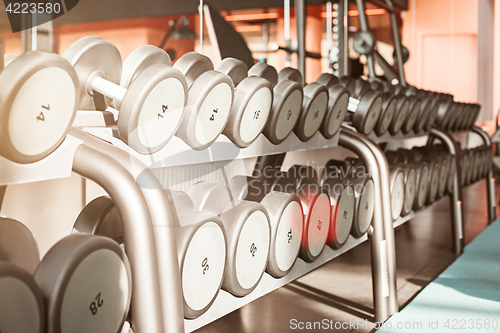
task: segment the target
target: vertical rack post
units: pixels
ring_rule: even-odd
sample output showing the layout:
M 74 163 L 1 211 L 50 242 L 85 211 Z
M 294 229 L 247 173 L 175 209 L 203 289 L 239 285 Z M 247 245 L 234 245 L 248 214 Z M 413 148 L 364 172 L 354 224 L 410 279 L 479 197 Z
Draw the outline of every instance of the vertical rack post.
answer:
M 393 0 L 386 0 L 386 2 L 392 9 L 389 14 L 390 14 L 391 28 L 396 56 L 397 63 L 399 75 L 399 82 L 402 86 L 406 87 L 407 83 L 405 78 L 403 58 L 402 52 L 402 48 L 401 37 L 399 32 L 399 28 L 397 16 L 397 11 L 392 1 Z
M 291 49 L 290 29 L 291 25 L 290 20 L 291 17 L 290 12 L 290 0 L 284 0 L 284 34 L 285 44 L 288 50 L 289 50 Z M 291 58 L 291 53 L 288 51 L 287 52 L 285 63 L 285 67 L 289 67 L 290 66 Z
M 339 25 L 337 21 L 338 31 L 338 46 L 340 51 L 339 54 L 339 66 L 338 70 L 339 76 L 345 76 L 349 75 L 349 49 L 348 45 L 349 39 L 349 17 L 348 13 L 349 7 L 349 0 L 339 0 L 338 7 L 338 14 L 336 19 L 341 22 Z
M 394 313 L 398 311 L 397 304 L 397 290 L 395 286 L 396 281 L 395 260 L 394 231 L 390 212 L 389 173 L 387 162 L 384 157 L 384 163 L 380 163 L 380 156 L 374 149 L 375 144 L 371 143 L 369 139 L 349 129 L 342 128 L 338 144 L 354 152 L 362 159 L 369 170 L 374 182 L 376 190 L 374 215 L 372 224 L 373 228 L 370 235 L 371 243 L 372 274 L 375 314 L 375 322 L 383 322 L 387 319 Z
M 295 0 L 295 15 L 296 19 L 297 41 L 297 68 L 302 74 L 303 80 L 305 80 L 306 70 L 306 49 L 305 45 L 306 27 L 306 0 Z M 301 84 L 305 84 L 302 81 Z
M 495 185 L 495 179 L 494 179 L 492 166 L 490 164 L 486 181 L 487 187 L 488 209 L 488 222 L 491 223 L 496 220 Z M 474 125 L 471 130 L 471 131 L 477 134 L 482 138 L 485 145 L 491 150 L 492 148 L 492 144 L 491 139 L 486 132 L 485 132 L 480 128 Z
M 462 192 L 462 188 L 460 180 L 461 176 L 460 153 L 460 148 L 458 144 L 451 135 L 443 131 L 433 128 L 430 133 L 428 144 L 432 143 L 434 137 L 435 138 L 439 139 L 446 147 L 455 160 L 456 166 L 456 173 L 454 179 L 454 183 L 453 192 L 450 196 L 450 203 L 452 219 L 452 239 L 453 251 L 457 256 L 463 253 L 463 249 L 465 244 L 464 239 L 464 226 L 463 215 Z
M 365 3 L 364 0 L 356 0 L 356 4 L 358 9 L 359 15 L 359 20 L 360 28 L 362 32 L 369 32 L 369 28 L 368 19 L 366 13 Z M 367 56 L 366 54 L 367 59 L 367 63 L 369 72 L 369 78 L 372 79 L 376 78 L 374 61 L 373 56 L 372 54 L 368 54 Z

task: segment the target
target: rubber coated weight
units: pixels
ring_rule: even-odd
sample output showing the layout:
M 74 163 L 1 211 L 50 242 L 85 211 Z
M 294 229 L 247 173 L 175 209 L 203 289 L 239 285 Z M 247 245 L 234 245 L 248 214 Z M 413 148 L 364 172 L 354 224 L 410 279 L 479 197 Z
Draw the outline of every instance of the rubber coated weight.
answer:
M 429 190 L 428 195 L 426 201 L 427 204 L 431 204 L 435 202 L 439 188 L 440 182 L 440 169 L 441 167 L 439 161 L 438 161 L 434 159 L 430 158 L 425 160 L 428 163 L 429 167 Z
M 413 210 L 416 211 L 420 210 L 425 205 L 429 190 L 429 165 L 424 161 L 415 163 L 416 176 L 417 192 L 415 196 L 415 200 L 413 206 Z
M 176 235 L 183 297 L 184 313 L 185 318 L 192 319 L 199 316 L 208 310 L 215 300 L 222 286 L 227 254 L 227 238 L 223 224 L 219 217 L 212 213 L 195 210 L 192 200 L 185 192 L 170 191 L 180 225 L 176 230 Z
M 303 101 L 303 90 L 302 85 L 292 80 L 286 79 L 278 81 L 278 74 L 272 66 L 262 63 L 258 63 L 251 67 L 247 75 L 261 77 L 267 79 L 273 87 L 273 103 L 270 115 L 263 132 L 270 142 L 276 145 L 284 141 L 289 135 L 295 127 L 299 119 Z
M 389 127 L 393 121 L 397 108 L 397 100 L 392 93 L 387 92 L 383 94 L 383 99 L 382 110 L 378 121 L 374 129 L 374 131 L 377 136 L 381 136 L 386 133 L 389 129 Z
M 109 238 L 92 235 L 71 235 L 64 238 L 53 246 L 47 253 L 36 270 L 34 277 L 40 288 L 44 297 L 47 308 L 47 331 L 56 333 L 110 332 L 118 332 L 122 327 L 128 312 L 131 296 L 132 285 L 130 267 L 127 257 L 118 244 Z
M 431 107 L 431 111 L 428 118 L 426 123 L 423 128 L 423 130 L 428 132 L 432 128 L 434 127 L 437 118 L 439 113 L 440 108 L 441 100 L 443 96 L 437 93 L 433 92 L 429 92 L 432 96 L 433 97 Z
M 395 220 L 400 216 L 404 205 L 405 199 L 404 194 L 405 196 L 405 192 L 404 173 L 402 168 L 396 167 L 390 167 L 390 174 L 391 196 L 391 201 L 392 219 Z
M 447 154 L 440 154 L 435 158 L 439 158 L 440 162 L 440 167 L 439 186 L 438 191 L 437 198 L 440 198 L 444 196 L 447 190 L 449 179 L 450 168 L 451 162 L 451 155 Z
M 174 67 L 182 72 L 186 78 L 189 87 L 186 113 L 182 121 L 176 134 L 192 148 L 196 150 L 202 150 L 210 146 L 218 137 L 222 132 L 228 122 L 233 101 L 234 93 L 234 86 L 232 81 L 229 76 L 220 72 L 214 70 L 211 60 L 207 57 L 195 52 L 189 52 L 178 59 L 174 65 Z
M 247 77 L 247 66 L 241 61 L 234 58 L 225 58 L 215 69 L 227 75 L 232 79 L 235 86 L 234 98 L 230 113 L 228 122 L 222 133 L 241 148 L 247 147 L 256 140 L 266 124 L 271 110 L 273 97 L 273 92 L 271 84 L 266 79 L 255 77 Z
M 327 87 L 329 97 L 327 110 L 322 124 L 320 130 L 323 135 L 326 139 L 329 139 L 337 133 L 343 122 L 347 113 L 347 109 L 349 102 L 350 95 L 347 89 L 339 84 L 338 78 L 330 74 L 325 73 L 320 76 L 316 82 L 321 84 Z
M 18 221 L 6 218 L 0 218 L 0 296 L 0 332 L 28 333 L 40 333 L 45 332 L 45 318 L 43 298 L 38 286 L 31 275 L 35 270 L 40 261 L 38 249 L 35 239 L 28 228 Z
M 402 169 L 404 174 L 404 183 L 405 189 L 403 206 L 400 215 L 403 217 L 407 215 L 411 212 L 414 203 L 417 190 L 417 173 L 415 167 L 411 164 L 399 165 Z
M 78 81 L 74 68 L 62 57 L 54 54 L 37 51 L 31 51 L 23 54 L 12 61 L 0 74 L 0 116 L 1 120 L 0 154 L 11 161 L 18 163 L 32 163 L 40 160 L 51 154 L 64 140 L 76 114 L 76 109 Z
M 236 200 L 232 201 L 228 188 L 220 184 L 206 182 L 202 181 L 194 185 L 189 192 L 195 206 L 199 210 L 212 212 L 218 215 L 222 222 L 227 236 L 228 250 L 225 267 L 223 289 L 238 297 L 244 296 L 251 292 L 258 284 L 265 270 L 270 247 L 270 226 L 268 213 L 260 203 Z
M 351 231 L 351 235 L 357 238 L 362 237 L 368 230 L 371 224 L 373 218 L 375 203 L 375 186 L 373 180 L 370 176 L 362 177 L 348 178 L 348 181 L 352 182 L 352 186 L 354 190 L 355 199 L 355 203 L 353 221 Z
M 414 125 L 418 117 L 419 112 L 422 106 L 420 98 L 413 96 L 409 96 L 409 104 L 408 108 L 401 107 L 396 115 L 395 114 L 394 120 L 389 129 L 389 131 L 393 136 L 402 130 L 406 135 Z
M 334 249 L 341 248 L 347 240 L 352 228 L 354 215 L 355 203 L 355 197 L 354 188 L 344 180 L 334 178 L 330 178 L 325 181 L 322 186 L 325 191 L 329 194 L 332 211 L 331 223 L 327 240 L 327 245 Z

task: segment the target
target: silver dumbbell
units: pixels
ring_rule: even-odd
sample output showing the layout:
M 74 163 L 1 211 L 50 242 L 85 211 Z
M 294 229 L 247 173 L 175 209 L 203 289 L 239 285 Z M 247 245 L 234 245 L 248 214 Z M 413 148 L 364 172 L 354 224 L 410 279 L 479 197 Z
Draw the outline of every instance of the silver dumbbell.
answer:
M 405 201 L 405 181 L 404 183 L 405 178 L 404 174 L 403 169 L 399 167 L 391 166 L 390 169 L 390 175 L 391 201 L 392 219 L 395 220 L 400 217 Z

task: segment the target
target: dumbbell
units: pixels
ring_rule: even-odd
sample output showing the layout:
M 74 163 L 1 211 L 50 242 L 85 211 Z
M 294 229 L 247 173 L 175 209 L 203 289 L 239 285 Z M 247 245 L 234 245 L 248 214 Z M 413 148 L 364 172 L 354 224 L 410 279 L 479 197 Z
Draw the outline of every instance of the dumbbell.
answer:
M 327 88 L 323 85 L 317 82 L 313 82 L 303 87 L 303 96 L 302 109 L 298 121 L 294 128 L 294 132 L 301 141 L 306 142 L 319 130 L 324 121 L 325 115 L 327 110 L 329 98 Z M 282 69 L 278 75 L 278 80 L 281 81 L 288 79 L 303 85 L 303 78 L 301 72 L 296 69 L 287 67 Z
M 320 128 L 321 132 L 326 139 L 329 139 L 337 133 L 341 126 L 347 113 L 347 109 L 349 102 L 350 95 L 347 89 L 339 84 L 338 78 L 331 74 L 327 73 L 324 73 L 315 81 L 325 86 L 328 90 L 329 99 L 328 104 L 327 111 L 325 115 L 323 123 Z
M 371 82 L 372 89 L 382 90 L 387 97 L 390 93 L 395 97 L 397 102 L 393 117 L 392 122 L 387 121 L 389 125 L 388 129 L 391 135 L 394 135 L 401 131 L 405 134 L 410 132 L 414 123 L 416 122 L 417 115 L 415 114 L 420 106 L 420 99 L 413 96 L 407 95 L 407 90 L 400 85 L 395 86 L 386 81 L 382 82 L 378 81 Z
M 236 200 L 232 201 L 232 196 L 227 187 L 219 184 L 202 181 L 195 184 L 188 192 L 197 210 L 210 212 L 218 215 L 226 231 L 228 247 L 222 288 L 235 296 L 242 297 L 253 291 L 258 284 L 265 270 L 270 247 L 270 231 L 269 216 L 266 210 L 260 203 Z
M 355 199 L 355 203 L 352 227 L 351 229 L 351 233 L 354 237 L 358 238 L 364 235 L 368 230 L 371 224 L 374 215 L 375 199 L 375 186 L 372 178 L 368 174 L 364 177 L 348 177 L 347 180 L 351 182 L 354 190 Z
M 302 205 L 304 216 L 304 223 L 301 248 L 298 256 L 307 262 L 313 262 L 319 257 L 326 243 L 330 228 L 331 210 L 330 200 L 328 194 L 319 185 L 319 180 L 316 171 L 312 166 L 294 165 L 288 169 L 288 171 L 282 175 L 283 182 L 279 183 L 275 183 L 273 190 L 279 190 L 290 193 L 293 187 L 293 192 L 299 197 Z M 291 183 L 293 186 L 282 186 L 283 183 Z
M 448 189 L 448 185 L 450 181 L 450 175 L 452 171 L 451 168 L 451 161 L 452 157 L 450 154 L 442 153 L 440 155 L 439 153 L 440 161 L 440 176 L 438 192 L 437 198 L 439 198 L 443 197 L 446 193 Z
M 31 51 L 18 56 L 14 55 L 8 56 L 5 69 L 1 65 L 0 84 L 0 114 L 3 121 L 3 135 L 0 139 L 0 155 L 16 163 L 32 163 L 40 160 L 51 154 L 64 140 L 76 114 L 76 108 L 78 81 L 74 68 L 65 59 L 58 55 L 39 51 Z M 4 61 L 3 50 L 0 57 Z
M 130 304 L 132 285 L 129 262 L 123 251 L 115 241 L 105 237 L 90 235 L 70 235 L 57 242 L 40 261 L 37 244 L 30 231 L 18 221 L 6 218 L 0 218 L 0 256 L 9 263 L 0 263 L 0 288 L 2 296 L 0 300 L 0 332 L 108 332 L 118 332 L 124 323 Z
M 392 217 L 393 221 L 400 217 L 405 201 L 405 176 L 402 168 L 394 166 L 390 166 L 390 173 L 389 177 L 391 193 L 391 203 Z
M 271 228 L 271 242 L 269 255 L 266 272 L 276 278 L 280 278 L 286 275 L 292 268 L 299 254 L 300 249 L 303 237 L 303 211 L 301 201 L 297 195 L 283 192 L 272 191 L 271 187 L 275 179 L 263 177 L 258 178 L 243 176 L 237 176 L 230 179 L 229 186 L 234 198 L 240 200 L 259 202 L 265 207 L 269 215 Z
M 414 152 L 413 150 L 399 149 L 395 155 L 396 157 L 394 163 L 402 163 L 407 165 L 410 163 L 414 164 L 416 173 L 416 190 L 415 197 L 413 205 L 413 210 L 416 211 L 420 210 L 425 204 L 428 196 L 429 190 L 429 167 L 426 161 L 423 160 L 422 157 L 415 159 Z
M 226 240 L 225 231 L 219 218 L 210 212 L 200 212 L 196 210 L 191 199 L 185 192 L 177 191 L 172 191 L 171 196 L 180 226 L 176 229 L 178 255 L 183 296 L 184 316 L 189 319 L 196 318 L 209 308 L 218 294 L 222 283 L 226 254 Z M 126 244 L 123 244 L 124 238 L 121 218 L 112 200 L 107 195 L 95 199 L 86 205 L 78 217 L 73 228 L 73 233 L 89 233 L 102 235 L 114 240 L 126 248 Z
M 188 94 L 188 100 L 184 117 L 176 134 L 192 148 L 196 150 L 202 150 L 210 146 L 218 137 L 222 132 L 228 122 L 233 101 L 234 93 L 234 86 L 231 78 L 227 75 L 214 70 L 213 64 L 209 58 L 201 54 L 194 52 L 190 52 L 185 54 L 176 61 L 173 67 L 181 71 L 184 75 L 187 81 L 189 89 Z
M 453 115 L 450 120 L 447 127 L 446 126 L 445 130 L 450 131 L 456 131 L 458 126 L 458 125 L 463 118 L 466 111 L 466 104 L 457 102 L 455 102 L 455 107 L 453 111 Z
M 181 73 L 169 66 L 157 63 L 134 73 L 126 88 L 119 85 L 122 71 L 122 63 L 121 56 L 117 48 L 111 42 L 95 36 L 83 37 L 74 43 L 62 55 L 75 67 L 80 85 L 78 106 L 80 110 L 107 110 L 113 112 L 117 121 L 118 134 L 121 140 L 141 154 L 150 154 L 156 152 L 165 146 L 178 128 L 183 115 L 187 88 L 186 81 Z M 113 99 L 116 109 L 108 107 Z M 144 53 L 144 49 L 139 49 L 136 53 Z
M 258 63 L 251 67 L 247 75 L 261 77 L 269 81 L 273 87 L 273 103 L 271 113 L 263 131 L 264 134 L 270 142 L 276 145 L 284 141 L 289 135 L 295 127 L 299 119 L 301 113 L 303 98 L 303 90 L 302 85 L 292 80 L 285 79 L 279 81 L 278 74 L 275 68 L 265 63 Z
M 402 131 L 404 134 L 408 134 L 412 129 L 415 133 L 419 133 L 425 130 L 430 119 L 435 117 L 437 110 L 435 106 L 436 98 L 432 93 L 424 90 L 418 89 L 412 86 L 408 86 L 406 90 L 406 94 L 410 100 L 410 111 L 408 119 L 403 126 Z
M 377 136 L 381 136 L 385 134 L 389 129 L 394 120 L 394 117 L 398 108 L 398 101 L 396 97 L 390 92 L 383 92 L 382 95 L 383 99 L 382 110 L 377 123 L 374 129 L 374 131 Z M 383 91 L 383 84 L 379 82 L 375 81 L 365 84 L 369 84 L 370 88 L 376 91 Z M 357 79 L 361 82 L 365 82 L 360 79 Z
M 271 110 L 273 97 L 273 92 L 271 84 L 266 80 L 261 78 L 248 76 L 246 64 L 241 61 L 234 58 L 226 58 L 217 65 L 216 70 L 229 76 L 232 80 L 235 87 L 234 98 L 229 117 L 228 122 L 223 131 L 226 136 L 240 148 L 247 147 L 255 141 L 264 128 L 268 119 Z
M 340 78 L 339 83 L 348 89 L 350 93 L 348 111 L 355 113 L 352 116 L 348 114 L 345 119 L 352 122 L 353 127 L 360 133 L 366 135 L 371 134 L 377 123 L 382 110 L 383 99 L 381 93 L 373 90 L 365 88 L 361 89 L 360 85 L 356 85 L 356 81 L 350 77 L 344 76 Z
M 0 69 L 4 70 L 3 69 L 3 68 L 8 66 L 11 62 L 19 56 L 19 54 L 15 53 L 7 53 L 3 58 L 3 64 L 1 60 L 0 61 Z M 3 50 L 2 52 L 0 54 L 3 54 Z
M 345 244 L 352 229 L 354 219 L 356 198 L 355 197 L 355 191 L 351 182 L 346 179 L 336 178 L 328 178 L 322 183 L 322 187 L 329 195 L 332 208 L 331 221 L 330 227 L 327 240 L 327 245 L 334 249 L 340 248 Z
M 457 105 L 453 100 L 453 96 L 445 94 L 443 94 L 439 105 L 439 109 L 436 120 L 434 124 L 437 128 L 443 129 L 447 129 L 450 122 L 454 115 L 455 109 Z

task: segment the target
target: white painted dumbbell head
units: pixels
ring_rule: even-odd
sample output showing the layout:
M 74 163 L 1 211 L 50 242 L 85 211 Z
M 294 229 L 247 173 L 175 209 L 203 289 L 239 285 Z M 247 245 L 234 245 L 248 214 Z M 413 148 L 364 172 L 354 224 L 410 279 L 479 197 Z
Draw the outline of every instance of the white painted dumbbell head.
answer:
M 122 71 L 122 63 L 121 56 L 117 48 L 110 42 L 104 39 L 92 36 L 83 38 L 74 43 L 62 55 L 75 67 L 80 84 L 78 106 L 80 110 L 102 110 L 106 109 L 113 112 L 117 118 L 118 135 L 122 140 L 139 153 L 144 154 L 154 153 L 164 147 L 173 135 L 179 124 L 186 100 L 187 84 L 181 73 L 163 64 L 158 63 L 148 67 L 139 72 L 142 67 L 135 68 L 134 74 L 127 78 L 133 81 L 123 82 L 130 84 L 125 88 L 119 85 Z M 113 100 L 117 109 L 107 108 Z M 141 49 L 138 53 L 145 51 Z
M 213 64 L 209 58 L 201 54 L 194 52 L 189 52 L 178 59 L 173 67 L 178 69 L 185 75 L 189 88 L 188 97 L 188 101 L 185 115 L 178 130 L 177 135 L 192 148 L 198 150 L 203 150 L 212 144 L 223 131 L 229 119 L 234 95 L 234 86 L 231 78 L 227 75 L 214 70 Z
M 356 84 L 355 80 L 349 77 L 340 77 L 340 84 L 349 89 L 351 96 L 349 101 L 348 110 L 351 115 L 350 117 L 348 112 L 347 119 L 351 118 L 352 124 L 359 133 L 366 135 L 370 134 L 377 124 L 382 108 L 383 99 L 381 93 L 370 89 L 360 90 L 362 94 L 361 96 L 355 94 L 356 88 Z
M 413 164 L 401 164 L 397 166 L 402 168 L 404 175 L 404 185 L 405 189 L 403 206 L 401 212 L 401 216 L 403 217 L 409 214 L 413 207 L 417 190 L 417 173 L 415 168 Z
M 197 211 L 191 199 L 187 193 L 178 191 L 170 191 L 180 225 L 176 230 L 179 261 L 184 304 L 184 317 L 190 319 L 196 318 L 208 310 L 216 298 L 222 285 L 224 275 L 227 249 L 226 241 L 227 237 L 221 220 L 214 213 Z
M 219 63 L 216 70 L 228 75 L 232 80 L 235 86 L 234 98 L 228 122 L 223 132 L 232 141 L 240 148 L 248 147 L 251 143 L 255 141 L 266 125 L 271 110 L 273 98 L 273 89 L 269 81 L 255 76 L 248 77 L 246 65 L 241 61 L 234 58 L 226 58 Z
M 47 307 L 47 331 L 60 333 L 69 332 L 118 332 L 122 327 L 128 312 L 131 297 L 132 283 L 129 263 L 125 254 L 118 244 L 109 238 L 93 235 L 78 235 L 74 234 L 64 238 L 53 246 L 44 257 L 33 276 L 40 287 Z
M 269 215 L 271 228 L 271 243 L 269 255 L 269 260 L 265 271 L 276 278 L 284 277 L 292 268 L 299 253 L 303 235 L 303 212 L 301 203 L 299 198 L 294 194 L 275 191 L 271 191 L 264 195 L 260 202 L 266 209 Z M 250 195 L 254 191 L 259 191 L 258 185 L 263 183 L 253 182 L 252 177 L 240 176 L 236 176 L 230 180 L 230 188 L 235 198 L 242 199 L 250 199 L 256 201 L 261 198 L 261 195 Z M 261 193 L 266 192 L 262 189 Z
M 326 139 L 329 139 L 337 133 L 343 122 L 347 113 L 347 109 L 349 102 L 350 95 L 347 89 L 339 84 L 338 78 L 331 74 L 327 73 L 324 73 L 315 81 L 327 87 L 329 98 L 327 110 L 324 120 L 320 128 L 321 132 Z
M 45 332 L 45 312 L 42 294 L 32 275 L 40 260 L 37 245 L 30 231 L 21 223 L 15 220 L 0 217 L 0 296 L 0 332 L 25 333 L 23 332 L 39 333 Z
M 304 216 L 304 226 L 301 249 L 299 255 L 305 262 L 314 262 L 320 255 L 326 243 L 330 227 L 331 211 L 331 206 L 329 197 L 323 188 L 319 186 L 317 177 L 309 177 L 305 176 L 301 181 L 296 193 L 301 200 Z
M 40 160 L 52 153 L 64 140 L 76 114 L 76 108 L 78 81 L 74 68 L 62 57 L 54 54 L 37 51 L 31 51 L 14 58 L 0 74 L 0 113 L 2 121 L 2 127 L 0 141 L 0 154 L 8 159 L 17 163 L 32 163 Z
M 390 175 L 391 197 L 391 209 L 393 221 L 400 217 L 401 213 L 405 200 L 405 191 L 404 174 L 402 169 L 399 167 L 390 166 Z
M 247 74 L 250 76 L 256 76 L 264 78 L 268 80 L 274 88 L 273 103 L 271 112 L 263 132 L 270 142 L 277 145 L 284 141 L 289 135 L 295 127 L 299 119 L 301 113 L 303 98 L 303 90 L 302 85 L 292 80 L 285 79 L 278 82 L 278 74 L 275 68 L 265 63 L 258 63 L 251 67 Z
M 375 199 L 375 188 L 373 180 L 370 175 L 363 177 L 351 177 L 347 178 L 348 183 L 354 188 L 355 203 L 352 228 L 351 229 L 351 235 L 357 238 L 362 237 L 368 230 L 371 224 L 374 215 Z
M 4 67 L 6 67 L 14 60 L 20 55 L 16 53 L 9 53 L 5 55 L 3 59 L 3 63 L 2 64 L 0 60 L 0 69 L 2 69 L 2 71 Z
M 302 108 L 299 118 L 295 127 L 294 132 L 301 141 L 308 141 L 320 128 L 324 120 L 328 105 L 329 98 L 327 88 L 323 85 L 317 82 L 313 82 L 304 86 Z M 278 78 L 281 81 L 288 79 L 292 80 L 302 85 L 303 79 L 302 74 L 296 69 L 288 67 L 280 71 Z
M 346 179 L 328 178 L 322 185 L 323 189 L 329 194 L 332 208 L 331 222 L 329 230 L 329 234 L 327 240 L 327 245 L 334 249 L 342 247 L 347 240 L 352 228 L 355 204 L 355 196 L 354 189 L 351 184 L 348 184 Z
M 238 200 L 232 201 L 230 193 L 227 187 L 220 184 L 205 182 L 199 182 L 192 187 L 189 192 L 196 209 L 204 211 L 209 211 L 219 215 L 225 229 L 227 237 L 227 252 L 224 276 L 223 289 L 238 297 L 244 296 L 251 292 L 258 284 L 266 268 L 270 246 L 270 225 L 268 213 L 260 203 Z

